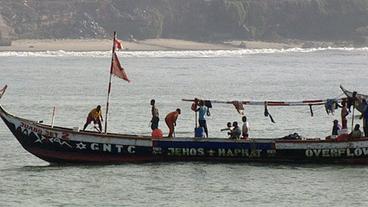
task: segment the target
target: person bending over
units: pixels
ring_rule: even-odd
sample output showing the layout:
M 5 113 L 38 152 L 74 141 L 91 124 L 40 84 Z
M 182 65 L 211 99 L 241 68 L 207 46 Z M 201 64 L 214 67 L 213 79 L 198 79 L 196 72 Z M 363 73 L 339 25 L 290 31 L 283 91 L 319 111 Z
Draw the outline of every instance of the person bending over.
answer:
M 98 106 L 90 111 L 87 117 L 86 122 L 84 126 L 83 130 L 85 130 L 89 124 L 93 121 L 94 124 L 98 124 L 99 130 L 101 132 L 102 132 L 102 128 L 101 121 L 103 121 L 101 109 L 101 107 L 99 104 Z

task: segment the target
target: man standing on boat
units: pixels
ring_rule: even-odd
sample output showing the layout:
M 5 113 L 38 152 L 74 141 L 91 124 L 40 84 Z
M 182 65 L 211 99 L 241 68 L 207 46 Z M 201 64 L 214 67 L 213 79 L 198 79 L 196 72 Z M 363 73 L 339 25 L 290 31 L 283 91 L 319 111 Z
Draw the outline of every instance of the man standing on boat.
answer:
M 247 118 L 248 117 L 244 116 L 242 118 L 243 123 L 242 130 L 242 138 L 244 139 L 248 139 L 249 135 L 249 123 L 247 122 Z
M 152 115 L 151 124 L 151 129 L 154 130 L 158 128 L 159 124 L 159 114 L 158 110 L 155 105 L 155 101 L 153 98 L 150 103 L 152 107 L 151 110 Z
M 98 124 L 99 128 L 99 132 L 102 132 L 102 128 L 101 121 L 103 121 L 101 109 L 101 107 L 99 104 L 96 108 L 92 109 L 89 113 L 85 124 L 83 130 L 85 130 L 89 124 L 93 121 L 94 124 Z
M 165 121 L 169 129 L 169 133 L 168 136 L 169 138 L 173 137 L 174 129 L 176 125 L 176 121 L 178 117 L 181 113 L 181 111 L 178 107 L 176 110 L 177 111 L 171 112 L 165 117 Z
M 195 110 L 197 111 L 195 112 L 199 112 L 198 121 L 200 127 L 204 127 L 203 128 L 206 134 L 207 139 L 208 137 L 208 130 L 205 117 L 207 115 L 209 115 L 208 109 L 205 105 L 203 100 L 200 100 L 199 103 L 199 108 Z
M 347 120 L 348 122 L 347 118 L 348 114 L 349 114 L 348 109 L 346 105 L 346 101 L 344 101 L 346 100 L 342 101 L 341 106 L 342 104 L 341 111 L 341 117 L 342 125 L 342 129 L 346 129 L 347 131 Z

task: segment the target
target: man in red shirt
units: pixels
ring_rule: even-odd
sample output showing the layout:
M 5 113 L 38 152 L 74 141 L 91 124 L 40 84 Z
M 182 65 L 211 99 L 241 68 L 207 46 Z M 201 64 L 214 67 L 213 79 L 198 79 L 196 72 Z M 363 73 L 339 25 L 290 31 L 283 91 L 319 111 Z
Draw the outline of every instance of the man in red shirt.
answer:
M 171 138 L 174 132 L 174 129 L 176 125 L 176 121 L 179 115 L 180 113 L 181 115 L 181 111 L 178 107 L 176 110 L 177 111 L 171 112 L 165 117 L 165 121 L 169 129 L 169 132 L 168 137 Z

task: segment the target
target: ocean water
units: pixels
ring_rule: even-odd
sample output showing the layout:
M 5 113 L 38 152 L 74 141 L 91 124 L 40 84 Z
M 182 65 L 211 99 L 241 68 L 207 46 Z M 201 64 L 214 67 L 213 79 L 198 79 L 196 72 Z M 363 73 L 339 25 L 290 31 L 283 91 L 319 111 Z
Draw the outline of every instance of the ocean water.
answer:
M 193 162 L 132 164 L 97 166 L 80 165 L 76 166 L 58 166 L 50 165 L 26 152 L 7 129 L 4 123 L 0 123 L 0 206 L 231 206 L 368 206 L 368 166 L 231 164 Z M 213 51 L 191 51 L 119 52 L 120 60 L 132 82 L 128 83 L 117 78 L 113 78 L 108 127 L 109 132 L 143 134 L 149 134 L 150 109 L 149 100 L 155 98 L 161 119 L 168 113 L 179 107 L 183 111 L 177 122 L 177 136 L 193 136 L 194 115 L 190 108 L 191 103 L 180 101 L 184 98 L 201 98 L 230 101 L 235 100 L 276 100 L 280 101 L 336 98 L 341 97 L 340 83 L 349 89 L 368 94 L 368 48 L 318 48 L 314 49 Z M 105 109 L 110 59 L 110 51 L 80 52 L 51 51 L 47 52 L 0 52 L 0 85 L 8 84 L 8 89 L 0 103 L 11 113 L 29 119 L 51 123 L 52 108 L 56 107 L 55 125 L 70 127 L 82 127 L 89 110 L 99 104 Z M 250 136 L 260 138 L 277 138 L 296 132 L 305 137 L 324 137 L 330 134 L 333 119 L 339 119 L 339 110 L 333 115 L 327 115 L 323 106 L 314 106 L 312 118 L 308 107 L 271 107 L 267 108 L 277 123 L 271 123 L 268 117 L 263 116 L 263 106 L 246 106 L 245 111 L 250 124 Z M 232 105 L 214 104 L 210 115 L 207 119 L 210 137 L 217 138 L 227 137 L 220 129 L 229 121 L 241 121 L 241 117 Z M 161 121 L 160 128 L 167 134 L 167 127 Z

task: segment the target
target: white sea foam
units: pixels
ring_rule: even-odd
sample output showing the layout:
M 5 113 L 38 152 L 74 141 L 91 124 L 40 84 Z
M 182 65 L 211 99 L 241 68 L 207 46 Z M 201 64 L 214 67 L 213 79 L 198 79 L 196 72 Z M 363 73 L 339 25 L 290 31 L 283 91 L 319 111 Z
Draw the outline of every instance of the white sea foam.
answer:
M 287 53 L 310 53 L 324 51 L 348 51 L 355 52 L 368 51 L 368 47 L 360 48 L 350 48 L 344 47 L 338 48 L 329 47 L 325 48 L 300 48 L 278 49 L 250 49 L 228 50 L 194 50 L 172 51 L 118 51 L 119 56 L 124 57 L 143 57 L 162 58 L 166 57 L 171 58 L 193 58 L 200 57 L 198 58 L 209 57 L 239 57 L 247 55 L 256 54 L 264 54 Z M 111 55 L 111 51 L 96 51 L 80 52 L 58 50 L 58 51 L 27 52 L 22 52 L 8 51 L 0 52 L 0 57 L 97 57 L 108 57 Z

